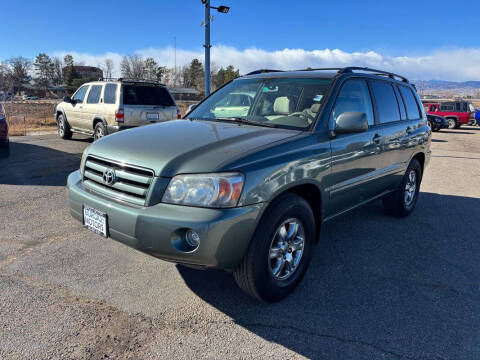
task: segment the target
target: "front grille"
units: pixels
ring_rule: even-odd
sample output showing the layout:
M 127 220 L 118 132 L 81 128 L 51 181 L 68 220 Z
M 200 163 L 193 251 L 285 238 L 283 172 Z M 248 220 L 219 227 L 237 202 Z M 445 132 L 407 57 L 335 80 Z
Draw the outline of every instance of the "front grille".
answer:
M 151 170 L 123 164 L 116 162 L 91 156 L 88 156 L 85 165 L 83 175 L 83 182 L 85 187 L 89 189 L 106 195 L 122 201 L 126 201 L 134 204 L 144 206 L 154 174 Z M 111 169 L 115 171 L 115 180 L 109 185 L 104 182 L 103 174 Z

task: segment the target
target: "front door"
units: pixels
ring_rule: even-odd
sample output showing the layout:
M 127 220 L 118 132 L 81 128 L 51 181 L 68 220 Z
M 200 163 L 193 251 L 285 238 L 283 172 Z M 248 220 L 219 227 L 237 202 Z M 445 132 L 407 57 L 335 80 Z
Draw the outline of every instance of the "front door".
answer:
M 89 86 L 85 85 L 78 89 L 72 98 L 72 102 L 66 105 L 65 110 L 66 115 L 68 123 L 69 123 L 70 127 L 75 128 L 79 128 L 83 114 L 84 102 Z
M 365 113 L 368 120 L 369 128 L 366 132 L 346 134 L 336 134 L 335 138 L 331 140 L 331 150 L 332 154 L 331 171 L 327 183 L 330 198 L 329 215 L 335 215 L 356 205 L 366 200 L 379 190 L 375 181 L 373 181 L 381 169 L 381 160 L 383 144 L 383 139 L 375 125 L 372 102 L 367 84 L 364 79 L 350 79 L 344 83 L 339 93 L 330 117 L 330 123 L 334 125 L 339 115 L 345 112 L 355 111 Z

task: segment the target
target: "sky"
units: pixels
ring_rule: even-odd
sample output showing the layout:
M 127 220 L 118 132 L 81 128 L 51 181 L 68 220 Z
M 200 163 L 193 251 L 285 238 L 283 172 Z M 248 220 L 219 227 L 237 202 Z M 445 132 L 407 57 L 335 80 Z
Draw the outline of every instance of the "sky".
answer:
M 407 0 L 395 1 L 342 1 L 304 0 L 300 1 L 264 0 L 212 0 L 212 6 L 225 5 L 232 7 L 227 15 L 212 10 L 212 61 L 219 66 L 234 65 L 243 73 L 260 68 L 296 69 L 295 68 L 354 65 L 375 67 L 400 73 L 415 79 L 468 80 L 480 80 L 480 1 Z M 174 46 L 176 38 L 177 66 L 187 63 L 194 57 L 203 58 L 204 29 L 200 25 L 204 18 L 204 8 L 200 0 L 83 0 L 79 2 L 24 0 L 3 2 L 0 10 L 3 32 L 0 43 L 0 61 L 13 56 L 35 57 L 40 51 L 56 57 L 70 52 L 77 61 L 90 65 L 101 65 L 106 58 L 111 58 L 118 65 L 123 55 L 134 54 L 154 57 L 161 65 L 174 66 Z

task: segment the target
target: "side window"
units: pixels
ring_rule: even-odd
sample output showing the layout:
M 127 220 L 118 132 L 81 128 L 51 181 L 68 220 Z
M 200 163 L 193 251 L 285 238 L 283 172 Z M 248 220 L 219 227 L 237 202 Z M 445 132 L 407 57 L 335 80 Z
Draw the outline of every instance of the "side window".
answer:
M 440 106 L 440 110 L 445 111 L 454 111 L 454 104 L 450 102 L 446 102 L 448 103 L 442 103 Z
M 331 115 L 335 122 L 341 113 L 353 111 L 366 113 L 369 125 L 374 125 L 374 121 L 372 104 L 368 88 L 366 82 L 360 79 L 353 79 L 345 82 L 336 100 L 336 102 Z
M 91 88 L 87 98 L 87 103 L 92 104 L 97 104 L 99 101 L 102 88 L 102 85 L 93 85 Z
M 404 100 L 401 95 L 397 86 L 394 86 L 395 93 L 396 95 L 397 101 L 399 105 L 401 117 L 402 120 L 406 120 L 407 119 L 405 103 L 404 104 Z
M 107 84 L 105 85 L 104 98 L 104 103 L 107 104 L 115 104 L 116 102 L 117 84 Z
M 79 88 L 73 97 L 73 100 L 78 103 L 82 103 L 84 101 L 85 95 L 87 91 L 89 86 L 87 85 L 86 85 Z
M 393 122 L 400 120 L 399 106 L 392 86 L 389 82 L 383 81 L 378 81 L 370 81 L 370 83 L 376 107 L 378 118 L 380 124 L 386 123 Z
M 411 89 L 407 87 L 403 86 L 399 86 L 400 90 L 406 106 L 407 110 L 407 116 L 409 120 L 418 119 L 422 117 L 422 116 L 419 110 L 417 102 L 413 93 Z

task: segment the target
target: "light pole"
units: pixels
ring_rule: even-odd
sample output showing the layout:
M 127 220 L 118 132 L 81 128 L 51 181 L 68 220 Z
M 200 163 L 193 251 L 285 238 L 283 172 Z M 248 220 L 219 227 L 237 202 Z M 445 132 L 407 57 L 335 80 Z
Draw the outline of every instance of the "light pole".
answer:
M 230 8 L 226 6 L 222 6 L 216 7 L 210 6 L 210 0 L 202 0 L 202 2 L 205 6 L 205 19 L 204 23 L 205 29 L 205 45 L 204 43 L 205 53 L 205 97 L 207 97 L 210 93 L 210 50 L 211 46 L 210 41 L 210 24 L 211 18 L 210 13 L 210 9 L 215 9 L 221 13 L 228 13 Z

